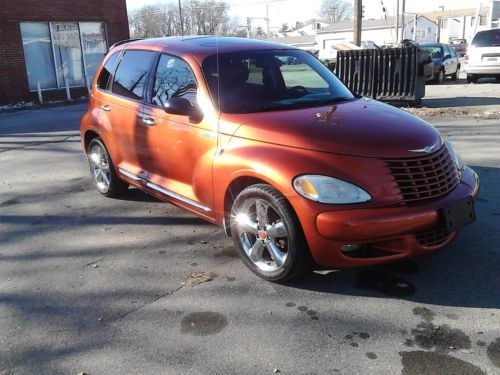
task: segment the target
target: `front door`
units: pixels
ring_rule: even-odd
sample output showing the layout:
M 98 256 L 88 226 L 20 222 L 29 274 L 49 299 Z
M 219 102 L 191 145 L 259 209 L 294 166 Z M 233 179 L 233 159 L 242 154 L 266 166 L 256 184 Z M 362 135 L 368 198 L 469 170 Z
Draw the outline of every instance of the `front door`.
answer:
M 188 64 L 182 59 L 172 55 L 162 54 L 158 61 L 157 69 L 153 71 L 153 76 L 151 80 L 151 91 L 148 95 L 148 102 L 144 105 L 140 121 L 145 130 L 148 155 L 145 167 L 148 171 L 148 187 L 168 197 L 177 203 L 208 218 L 213 218 L 212 165 L 217 146 L 217 122 L 204 119 L 191 119 L 186 116 L 169 114 L 164 109 L 165 104 L 170 98 L 181 97 L 187 99 L 194 106 L 198 106 L 198 86 L 193 72 Z

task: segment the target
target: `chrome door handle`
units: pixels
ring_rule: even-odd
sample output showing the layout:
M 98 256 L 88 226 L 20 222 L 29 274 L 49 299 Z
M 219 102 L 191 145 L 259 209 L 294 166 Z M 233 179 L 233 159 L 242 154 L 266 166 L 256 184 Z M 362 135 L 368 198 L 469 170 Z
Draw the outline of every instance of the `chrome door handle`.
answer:
M 155 120 L 149 117 L 142 117 L 141 119 L 143 123 L 144 124 L 148 126 L 152 126 L 156 125 L 156 124 Z
M 100 107 L 101 109 L 107 112 L 111 111 L 111 107 L 107 105 L 104 105 Z

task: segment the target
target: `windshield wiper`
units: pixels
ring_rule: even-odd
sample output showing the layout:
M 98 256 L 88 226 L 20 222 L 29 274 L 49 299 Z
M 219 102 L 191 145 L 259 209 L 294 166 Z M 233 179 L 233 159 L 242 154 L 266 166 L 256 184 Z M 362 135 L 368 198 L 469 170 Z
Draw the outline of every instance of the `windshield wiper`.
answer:
M 325 100 L 314 103 L 316 107 L 317 106 L 321 106 L 330 104 L 334 104 L 339 102 L 348 101 L 355 99 L 355 97 L 334 97 Z

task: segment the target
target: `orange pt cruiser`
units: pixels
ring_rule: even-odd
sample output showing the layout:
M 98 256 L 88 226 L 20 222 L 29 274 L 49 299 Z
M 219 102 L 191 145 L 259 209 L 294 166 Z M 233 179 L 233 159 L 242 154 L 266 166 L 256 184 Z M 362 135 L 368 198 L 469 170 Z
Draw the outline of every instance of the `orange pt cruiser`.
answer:
M 312 268 L 338 268 L 373 265 L 396 261 L 437 250 L 448 244 L 462 227 L 475 221 L 474 203 L 479 187 L 478 175 L 463 164 L 452 144 L 443 138 L 433 126 L 405 112 L 379 102 L 354 95 L 319 61 L 309 53 L 287 46 L 248 39 L 197 37 L 175 37 L 121 42 L 111 47 L 93 83 L 89 107 L 81 122 L 82 144 L 89 161 L 92 176 L 100 193 L 108 197 L 123 193 L 131 185 L 172 203 L 224 228 L 250 269 L 262 278 L 273 281 L 285 281 Z

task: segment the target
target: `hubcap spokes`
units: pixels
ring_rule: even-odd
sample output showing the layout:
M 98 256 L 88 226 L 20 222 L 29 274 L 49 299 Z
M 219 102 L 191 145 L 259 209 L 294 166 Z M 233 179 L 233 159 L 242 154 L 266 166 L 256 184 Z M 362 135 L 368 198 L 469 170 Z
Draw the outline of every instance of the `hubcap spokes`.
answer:
M 277 212 L 266 202 L 260 199 L 255 199 L 244 203 L 235 219 L 237 224 L 239 238 L 242 246 L 246 254 L 259 269 L 265 272 L 275 271 L 282 267 L 287 258 L 288 246 L 288 233 L 283 221 Z
M 109 162 L 106 154 L 102 148 L 98 146 L 94 146 L 89 154 L 89 160 L 91 167 L 92 172 L 97 186 L 100 191 L 106 193 L 109 189 L 111 179 L 110 174 Z

